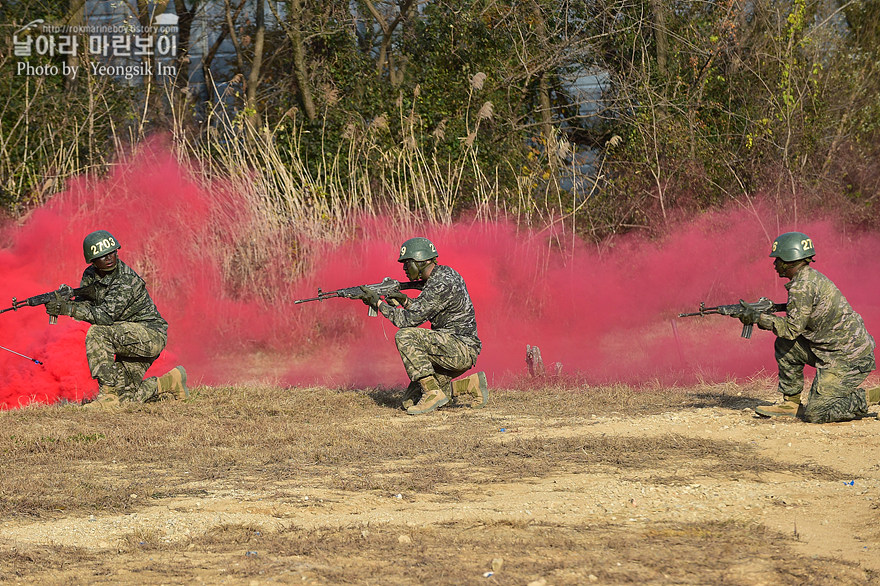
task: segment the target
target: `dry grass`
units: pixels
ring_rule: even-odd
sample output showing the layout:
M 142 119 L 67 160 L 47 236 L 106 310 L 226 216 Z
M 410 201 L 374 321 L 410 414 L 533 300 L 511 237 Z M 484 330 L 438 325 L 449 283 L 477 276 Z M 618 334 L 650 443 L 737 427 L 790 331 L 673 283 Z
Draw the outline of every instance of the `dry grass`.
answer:
M 305 489 L 352 495 L 400 493 L 403 500 L 426 495 L 438 506 L 455 506 L 461 489 L 566 474 L 612 473 L 622 478 L 649 478 L 653 469 L 678 470 L 676 474 L 652 480 L 657 484 L 687 484 L 696 476 L 735 479 L 780 471 L 815 480 L 840 478 L 832 468 L 792 465 L 760 456 L 750 444 L 683 437 L 675 434 L 616 436 L 565 434 L 565 428 L 619 412 L 646 413 L 712 405 L 735 410 L 762 402 L 746 388 L 721 385 L 662 392 L 614 387 L 495 391 L 491 408 L 480 412 L 454 407 L 428 418 L 410 418 L 396 408 L 401 389 L 335 390 L 258 387 L 199 388 L 187 403 L 129 406 L 118 412 L 89 412 L 73 406 L 35 407 L 0 414 L 0 513 L 6 522 L 51 521 L 76 516 L 135 513 L 163 500 L 258 487 L 278 502 L 293 503 Z M 755 574 L 772 583 L 860 583 L 865 573 L 839 560 L 803 558 L 792 553 L 784 538 L 752 524 L 727 522 L 688 523 L 652 522 L 630 526 L 605 520 L 586 526 L 533 520 L 476 518 L 469 521 L 411 525 L 354 523 L 314 529 L 290 526 L 271 531 L 255 525 L 232 523 L 170 542 L 150 529 L 134 529 L 104 554 L 72 547 L 20 547 L 0 540 L 0 580 L 30 579 L 43 583 L 228 581 L 242 584 L 265 576 L 296 583 L 432 584 L 477 583 L 490 568 L 492 558 L 503 558 L 503 570 L 491 583 L 522 584 L 544 577 L 548 584 L 581 584 L 592 574 L 599 583 L 752 583 Z M 516 427 L 540 419 L 544 434 L 516 433 Z
M 100 583 L 187 583 L 198 581 L 251 584 L 271 576 L 282 583 L 327 584 L 526 584 L 538 579 L 539 584 L 629 583 L 652 584 L 862 584 L 865 576 L 858 568 L 835 559 L 795 557 L 785 544 L 785 538 L 766 531 L 761 526 L 736 523 L 658 523 L 637 529 L 601 523 L 582 526 L 504 523 L 465 526 L 450 524 L 419 528 L 405 526 L 353 527 L 330 530 L 289 530 L 268 534 L 247 526 L 224 526 L 194 541 L 162 549 L 145 544 L 105 557 L 73 548 L 36 548 L 25 553 L 4 551 L 0 557 L 0 579 L 7 581 L 37 577 L 41 584 Z M 487 581 L 483 576 L 492 571 L 495 560 L 496 575 Z M 87 580 L 75 568 L 88 567 Z
M 588 414 L 641 413 L 697 406 L 729 406 L 735 409 L 755 400 L 708 391 L 669 393 L 628 390 L 623 386 L 561 392 L 495 392 L 491 418 L 469 418 L 467 408 L 446 409 L 447 422 L 427 426 L 395 409 L 401 390 L 335 391 L 323 388 L 295 389 L 240 387 L 201 389 L 188 403 L 127 406 L 121 412 L 93 413 L 71 406 L 35 407 L 3 413 L 0 449 L 3 454 L 0 511 L 6 514 L 44 516 L 61 512 L 128 511 L 137 506 L 130 495 L 161 496 L 191 494 L 198 482 L 220 482 L 230 486 L 246 481 L 270 485 L 288 480 L 336 490 L 440 492 L 443 485 L 464 482 L 474 483 L 544 476 L 562 471 L 613 467 L 624 473 L 677 462 L 693 474 L 736 477 L 748 472 L 757 475 L 770 471 L 794 472 L 820 479 L 834 477 L 833 469 L 799 467 L 757 457 L 751 446 L 673 435 L 629 437 L 500 435 L 499 431 L 517 418 L 540 419 L 544 429 L 562 429 Z
M 226 245 L 205 246 L 226 269 L 226 279 L 262 293 L 259 273 L 267 266 L 283 267 L 285 280 L 299 273 L 328 247 L 339 243 L 364 230 L 365 219 L 380 216 L 394 240 L 428 224 L 448 224 L 465 208 L 477 219 L 496 219 L 505 215 L 505 199 L 495 178 L 485 175 L 475 156 L 476 145 L 470 142 L 460 155 L 441 160 L 421 146 L 417 113 L 399 111 L 401 134 L 395 141 L 380 135 L 382 124 L 349 124 L 349 130 L 339 137 L 335 153 L 326 148 L 309 160 L 303 141 L 304 126 L 285 115 L 271 127 L 254 128 L 222 111 L 212 112 L 204 135 L 190 139 L 182 129 L 172 135 L 171 147 L 190 178 L 208 192 L 224 191 L 235 194 L 235 204 L 226 211 L 228 218 L 218 219 L 223 225 L 234 223 L 238 241 L 261 243 L 248 250 L 237 247 L 233 256 Z M 471 177 L 467 194 L 462 194 L 462 176 Z M 262 267 L 254 274 L 247 272 L 249 265 Z M 174 127 L 183 127 L 178 119 Z
M 662 524 L 633 532 L 613 525 L 563 526 L 537 524 L 493 523 L 464 527 L 450 524 L 425 528 L 398 527 L 360 528 L 329 531 L 290 530 L 265 537 L 243 528 L 234 540 L 232 528 L 208 536 L 198 544 L 217 554 L 244 549 L 258 554 L 235 571 L 242 578 L 258 578 L 261 572 L 273 574 L 284 568 L 297 568 L 302 575 L 316 574 L 331 583 L 402 584 L 456 584 L 475 583 L 492 568 L 491 559 L 503 560 L 494 583 L 525 584 L 542 576 L 553 584 L 580 584 L 592 574 L 602 583 L 722 583 L 734 574 L 733 570 L 746 556 L 777 584 L 799 584 L 810 578 L 822 584 L 841 574 L 841 566 L 817 560 L 797 567 L 789 567 L 784 546 L 766 546 L 776 538 L 759 527 L 730 523 L 685 524 Z M 283 552 L 281 559 L 259 559 L 260 552 Z M 705 559 L 694 568 L 680 564 L 680 559 Z M 361 552 L 354 561 L 345 559 L 353 549 Z M 363 560 L 371 560 L 369 573 L 363 571 Z

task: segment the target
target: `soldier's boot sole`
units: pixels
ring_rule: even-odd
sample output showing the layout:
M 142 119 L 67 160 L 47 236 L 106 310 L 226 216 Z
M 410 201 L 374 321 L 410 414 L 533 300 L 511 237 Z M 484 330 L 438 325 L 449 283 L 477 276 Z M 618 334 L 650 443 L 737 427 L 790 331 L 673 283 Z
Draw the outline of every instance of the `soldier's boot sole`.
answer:
M 178 365 L 167 373 L 158 378 L 158 394 L 160 399 L 173 398 L 173 399 L 182 400 L 189 397 L 189 391 L 186 384 L 187 378 L 187 374 L 184 366 Z
M 419 403 L 408 408 L 407 413 L 411 415 L 418 415 L 428 413 L 437 409 L 445 405 L 449 402 L 449 398 L 442 391 L 437 390 L 431 391 L 423 395 Z
M 797 417 L 802 411 L 801 405 L 791 402 L 786 402 L 781 404 L 765 406 L 759 406 L 754 409 L 755 413 L 764 417 Z
M 476 401 L 471 408 L 482 408 L 487 405 L 489 396 L 486 376 L 484 372 L 480 371 L 469 376 L 452 382 L 453 395 L 467 395 L 473 397 Z

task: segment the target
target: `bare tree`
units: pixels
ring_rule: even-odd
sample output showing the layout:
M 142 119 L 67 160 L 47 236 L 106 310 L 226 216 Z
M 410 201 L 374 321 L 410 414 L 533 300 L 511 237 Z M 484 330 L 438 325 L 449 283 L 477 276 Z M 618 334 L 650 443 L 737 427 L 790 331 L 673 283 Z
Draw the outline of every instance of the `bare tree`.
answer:
M 255 25 L 253 57 L 247 79 L 246 96 L 247 109 L 252 125 L 256 126 L 259 119 L 258 114 L 256 97 L 259 84 L 262 64 L 266 30 L 265 25 L 265 0 L 256 0 L 255 13 Z
M 293 75 L 295 80 L 298 97 L 308 120 L 313 121 L 317 118 L 317 114 L 312 93 L 311 84 L 306 64 L 305 49 L 302 33 L 304 22 L 303 8 L 301 0 L 291 0 L 290 21 L 286 22 L 281 17 L 277 9 L 270 0 L 270 7 L 277 22 L 281 24 L 292 46 L 293 54 Z
M 387 75 L 393 86 L 398 86 L 402 83 L 405 69 L 405 60 L 394 55 L 392 44 L 396 30 L 401 23 L 409 16 L 411 10 L 414 6 L 416 0 L 399 0 L 396 4 L 397 11 L 389 10 L 380 11 L 372 0 L 364 0 L 365 4 L 381 30 L 381 35 L 376 62 L 377 75 L 381 77 L 387 70 Z

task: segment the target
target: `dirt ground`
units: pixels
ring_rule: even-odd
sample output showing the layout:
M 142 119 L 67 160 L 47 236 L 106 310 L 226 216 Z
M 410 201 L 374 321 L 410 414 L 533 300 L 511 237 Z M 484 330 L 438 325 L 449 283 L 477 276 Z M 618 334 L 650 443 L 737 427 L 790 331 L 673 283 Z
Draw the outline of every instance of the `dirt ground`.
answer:
M 202 389 L 185 404 L 136 406 L 109 413 L 86 413 L 78 407 L 41 407 L 0 414 L 2 520 L 0 524 L 0 581 L 12 583 L 435 584 L 804 584 L 880 584 L 880 422 L 874 416 L 845 424 L 813 425 L 787 418 L 770 420 L 753 415 L 752 407 L 776 401 L 770 381 L 746 385 L 707 385 L 681 390 L 535 388 L 494 392 L 488 408 L 478 410 L 455 406 L 414 418 L 395 408 L 401 390 L 351 390 L 254 388 Z

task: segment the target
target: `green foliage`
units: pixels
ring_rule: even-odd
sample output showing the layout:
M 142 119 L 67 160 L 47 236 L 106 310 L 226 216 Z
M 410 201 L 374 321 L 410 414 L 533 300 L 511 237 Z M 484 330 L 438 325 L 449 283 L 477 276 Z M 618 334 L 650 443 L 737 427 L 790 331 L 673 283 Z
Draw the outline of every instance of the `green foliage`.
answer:
M 793 0 L 781 3 L 764 0 L 743 4 L 726 0 L 709 3 L 648 2 L 605 5 L 615 17 L 602 22 L 604 65 L 612 74 L 616 107 L 614 133 L 626 138 L 624 147 L 611 153 L 618 159 L 610 187 L 618 196 L 632 198 L 628 190 L 643 191 L 636 204 L 649 223 L 664 218 L 670 207 L 695 205 L 699 209 L 733 197 L 748 196 L 767 186 L 777 188 L 782 180 L 791 198 L 803 191 L 816 194 L 839 191 L 847 176 L 839 159 L 844 147 L 860 151 L 847 164 L 875 159 L 878 81 L 877 3 L 859 2 L 844 5 L 843 15 L 819 0 Z M 665 37 L 669 49 L 661 55 L 660 39 Z
M 61 188 L 66 178 L 101 166 L 112 157 L 118 142 L 117 132 L 129 131 L 127 138 L 138 138 L 141 133 L 137 128 L 139 104 L 143 97 L 142 90 L 115 83 L 111 78 L 91 76 L 86 61 L 70 61 L 80 69 L 75 79 L 67 79 L 61 75 L 28 75 L 28 68 L 53 66 L 61 70 L 67 56 L 33 54 L 27 57 L 13 55 L 13 34 L 26 24 L 38 19 L 54 24 L 67 22 L 69 1 L 54 0 L 41 2 L 10 2 L 0 6 L 0 15 L 6 19 L 8 34 L 1 37 L 0 90 L 4 97 L 0 124 L 0 205 L 15 212 L 24 212 L 45 202 L 50 195 Z M 35 28 L 19 33 L 19 38 L 42 33 Z
M 6 58 L 0 84 L 6 99 L 0 124 L 3 161 L 0 170 L 3 206 L 18 212 L 43 202 L 65 176 L 104 164 L 123 140 L 136 142 L 148 132 L 165 126 L 183 130 L 186 143 L 213 157 L 230 157 L 229 137 L 218 143 L 214 129 L 225 116 L 235 138 L 255 149 L 268 146 L 253 139 L 254 130 L 272 140 L 273 159 L 296 170 L 300 187 L 325 204 L 338 205 L 338 189 L 361 186 L 347 205 L 371 210 L 384 201 L 403 208 L 402 212 L 445 222 L 490 198 L 501 211 L 529 221 L 562 219 L 594 238 L 636 227 L 651 227 L 684 210 L 697 210 L 783 184 L 790 196 L 801 190 L 842 192 L 861 209 L 874 205 L 879 196 L 864 170 L 877 162 L 880 111 L 880 10 L 877 3 L 859 0 L 835 9 L 821 0 L 717 0 L 701 3 L 660 0 L 569 2 L 563 0 L 394 2 L 377 0 L 371 3 L 299 2 L 300 10 L 286 10 L 282 26 L 268 27 L 256 102 L 246 104 L 244 95 L 234 95 L 230 110 L 203 121 L 196 116 L 202 110 L 175 93 L 164 99 L 100 79 L 83 77 L 76 85 L 59 78 L 29 79 L 8 74 L 13 60 Z M 47 0 L 41 4 L 13 2 L 0 5 L 4 21 L 19 25 L 33 18 L 62 21 L 71 7 L 66 0 Z M 603 101 L 588 114 L 572 86 L 573 79 L 597 71 L 610 80 Z M 255 51 L 253 19 L 242 14 L 236 27 L 243 70 L 228 73 L 247 80 Z M 304 109 L 309 95 L 316 109 L 311 120 Z M 596 159 L 593 170 L 578 167 L 586 159 Z M 322 207 L 322 218 L 343 215 Z M 8 36 L 2 54 L 11 55 Z

